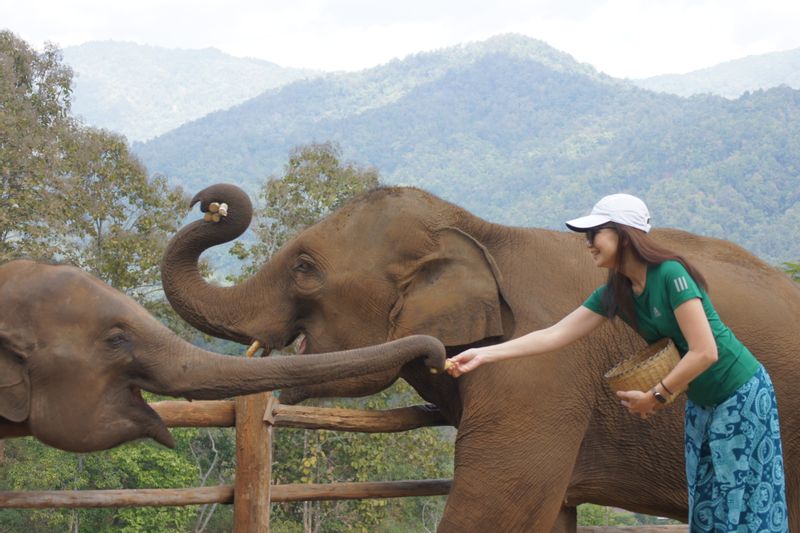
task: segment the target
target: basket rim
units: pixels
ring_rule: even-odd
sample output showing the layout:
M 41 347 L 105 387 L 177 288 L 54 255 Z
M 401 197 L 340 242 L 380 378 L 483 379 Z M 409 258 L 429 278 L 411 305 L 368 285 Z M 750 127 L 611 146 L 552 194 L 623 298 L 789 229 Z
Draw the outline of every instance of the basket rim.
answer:
M 663 364 L 667 359 L 676 355 L 680 358 L 676 347 L 672 339 L 665 337 L 646 347 L 632 356 L 619 362 L 605 373 L 604 377 L 609 380 L 619 379 L 629 377 L 649 367 L 656 367 Z

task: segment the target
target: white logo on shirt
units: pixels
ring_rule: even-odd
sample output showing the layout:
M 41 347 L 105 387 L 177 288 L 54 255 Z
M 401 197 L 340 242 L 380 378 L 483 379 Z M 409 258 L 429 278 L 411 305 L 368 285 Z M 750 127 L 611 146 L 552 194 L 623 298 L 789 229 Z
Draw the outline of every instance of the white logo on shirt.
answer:
M 652 310 L 653 312 L 653 316 L 654 318 L 658 318 L 662 315 L 661 314 L 657 307 L 654 306 Z
M 682 276 L 673 280 L 675 287 L 678 292 L 681 292 L 688 289 L 688 284 L 685 277 Z

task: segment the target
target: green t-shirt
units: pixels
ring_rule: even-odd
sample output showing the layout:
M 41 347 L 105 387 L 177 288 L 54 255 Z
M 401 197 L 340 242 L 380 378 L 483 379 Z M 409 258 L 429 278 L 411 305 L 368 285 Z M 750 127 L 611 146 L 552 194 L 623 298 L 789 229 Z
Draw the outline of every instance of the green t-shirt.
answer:
M 715 405 L 728 398 L 732 393 L 753 376 L 759 367 L 759 363 L 749 350 L 737 339 L 729 328 L 721 321 L 708 296 L 694 281 L 680 262 L 669 260 L 657 265 L 648 265 L 644 291 L 639 295 L 633 295 L 635 314 L 640 335 L 650 344 L 666 337 L 672 338 L 682 358 L 690 348 L 675 318 L 674 310 L 683 303 L 694 298 L 700 298 L 717 345 L 718 361 L 691 382 L 687 392 L 688 397 L 698 405 L 709 406 Z M 604 296 L 606 285 L 595 290 L 582 305 L 603 316 L 607 316 Z

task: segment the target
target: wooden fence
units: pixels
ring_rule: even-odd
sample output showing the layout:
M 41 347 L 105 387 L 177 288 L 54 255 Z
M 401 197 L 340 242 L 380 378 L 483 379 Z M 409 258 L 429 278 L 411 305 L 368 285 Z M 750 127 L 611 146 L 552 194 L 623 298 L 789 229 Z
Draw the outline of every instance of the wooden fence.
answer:
M 271 434 L 273 427 L 285 427 L 364 432 L 398 432 L 421 427 L 447 424 L 438 412 L 420 406 L 378 411 L 281 405 L 269 392 L 236 398 L 230 401 L 164 401 L 150 404 L 169 427 L 236 427 L 236 468 L 234 485 L 179 489 L 152 489 L 0 492 L 0 508 L 79 508 L 192 505 L 216 503 L 234 504 L 234 531 L 241 533 L 265 533 L 269 531 L 269 514 L 271 502 L 334 500 L 442 495 L 448 495 L 451 479 L 384 482 L 271 485 Z M 24 436 L 28 434 L 24 426 L 18 425 L 3 432 L 8 436 Z
M 150 404 L 169 427 L 236 427 L 236 468 L 234 485 L 179 489 L 151 489 L 0 492 L 0 508 L 84 508 L 152 506 L 179 506 L 217 503 L 234 504 L 234 531 L 238 533 L 268 533 L 271 502 L 309 501 L 447 495 L 451 485 L 450 479 L 380 482 L 315 484 L 271 484 L 271 433 L 274 427 L 284 427 L 363 432 L 368 433 L 404 431 L 421 427 L 447 425 L 439 413 L 421 406 L 378 411 L 281 405 L 269 392 L 236 398 L 230 401 L 164 401 Z M 663 526 L 650 528 L 578 528 L 581 533 L 632 531 L 683 533 L 689 530 L 683 526 Z M 22 425 L 5 432 L 6 436 L 23 436 L 28 433 Z

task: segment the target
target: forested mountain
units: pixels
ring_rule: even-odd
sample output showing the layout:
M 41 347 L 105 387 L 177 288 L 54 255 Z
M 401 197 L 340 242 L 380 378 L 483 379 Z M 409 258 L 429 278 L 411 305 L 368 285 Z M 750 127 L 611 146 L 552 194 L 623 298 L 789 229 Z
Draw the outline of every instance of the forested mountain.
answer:
M 641 195 L 650 204 L 656 225 L 677 227 L 732 240 L 773 262 L 800 258 L 800 211 L 800 92 L 786 87 L 754 92 L 734 101 L 708 95 L 688 99 L 647 91 L 603 75 L 540 42 L 519 36 L 503 36 L 481 43 L 417 55 L 355 74 L 339 74 L 296 82 L 228 110 L 185 125 L 135 149 L 152 172 L 163 172 L 191 192 L 217 181 L 235 181 L 253 193 L 268 174 L 278 172 L 292 147 L 314 141 L 334 141 L 341 145 L 346 158 L 377 167 L 385 183 L 418 185 L 498 223 L 562 228 L 564 218 L 585 213 L 601 195 L 619 190 Z
M 216 110 L 225 109 L 269 90 L 299 79 L 315 76 L 320 73 L 307 70 L 285 68 L 263 60 L 232 57 L 212 48 L 200 50 L 176 50 L 123 42 L 103 41 L 63 49 L 64 61 L 75 71 L 73 112 L 82 117 L 88 125 L 110 129 L 123 134 L 131 141 L 149 139 Z
M 633 81 L 636 85 L 650 90 L 675 94 L 688 97 L 693 95 L 710 93 L 733 99 L 737 98 L 746 92 L 786 85 L 795 89 L 800 89 L 800 48 L 793 50 L 750 56 L 684 74 L 667 74 Z

